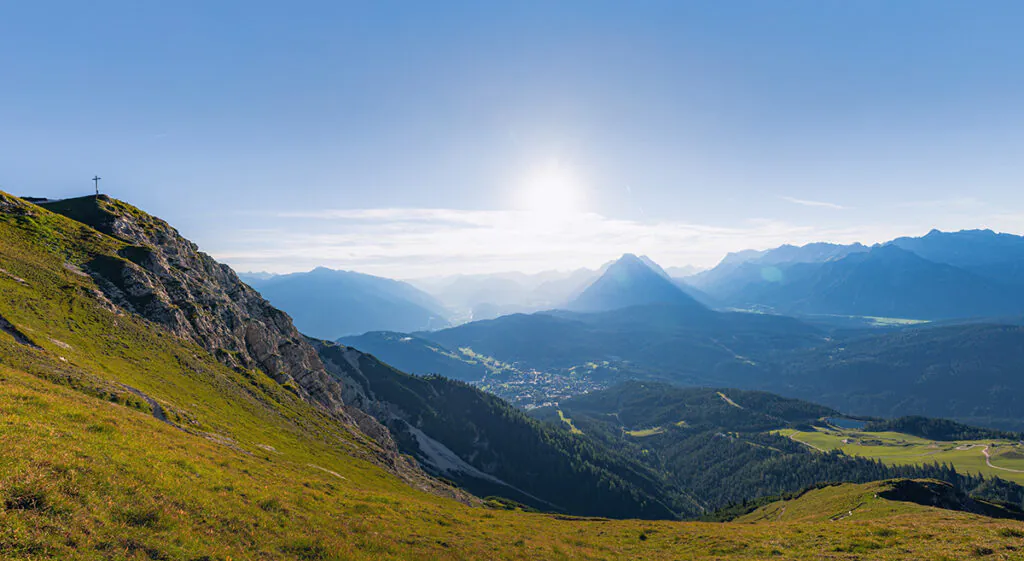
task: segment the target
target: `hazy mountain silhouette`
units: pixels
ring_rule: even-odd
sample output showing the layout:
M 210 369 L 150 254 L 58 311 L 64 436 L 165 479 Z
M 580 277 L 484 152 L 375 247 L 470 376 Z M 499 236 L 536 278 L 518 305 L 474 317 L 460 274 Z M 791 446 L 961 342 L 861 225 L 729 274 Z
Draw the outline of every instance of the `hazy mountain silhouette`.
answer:
M 416 279 L 409 282 L 434 297 L 452 311 L 454 322 L 484 320 L 514 313 L 529 313 L 553 308 L 575 297 L 598 276 L 599 272 L 589 269 L 583 268 L 571 271 L 547 271 L 531 274 L 517 272 L 465 275 Z
M 263 278 L 241 275 L 242 279 L 256 289 L 275 306 L 289 314 L 300 331 L 309 336 L 333 340 L 343 336 L 359 334 L 371 331 L 413 331 L 446 327 L 448 323 L 445 308 L 428 294 L 404 282 L 348 271 L 333 270 L 321 267 L 308 272 Z
M 926 235 L 918 238 L 909 237 L 897 238 L 891 244 L 913 252 L 931 261 L 953 265 L 1000 282 L 1020 286 L 1024 285 L 1024 237 L 1011 234 L 993 232 L 992 230 L 965 230 L 957 232 L 944 232 L 933 230 Z
M 685 282 L 718 300 L 728 300 L 738 291 L 744 288 L 747 284 L 760 282 L 765 277 L 771 278 L 776 275 L 775 269 L 782 265 L 797 263 L 822 263 L 843 258 L 850 254 L 868 251 L 868 247 L 861 244 L 844 245 L 827 243 L 812 243 L 802 246 L 784 245 L 777 248 L 762 251 L 748 250 L 727 254 L 715 268 L 686 277 Z
M 933 230 L 923 237 L 905 237 L 869 248 L 860 244 L 844 245 L 816 243 L 798 247 L 787 245 L 764 251 L 750 250 L 729 254 L 715 268 L 684 279 L 688 286 L 696 287 L 709 296 L 698 300 L 719 307 L 758 308 L 793 314 L 828 314 L 936 319 L 1003 317 L 1024 312 L 1024 237 L 981 230 L 946 232 Z
M 877 246 L 868 252 L 851 254 L 842 259 L 819 264 L 796 264 L 777 269 L 778 278 L 763 278 L 758 282 L 749 284 L 731 298 L 732 304 L 743 306 L 766 306 L 783 313 L 830 314 L 929 319 L 940 319 L 1006 315 L 1024 309 L 1024 302 L 1019 293 L 983 276 L 947 264 L 930 261 L 894 245 Z
M 653 269 L 648 263 L 654 263 L 647 258 L 641 258 L 631 254 L 626 254 L 606 269 L 601 276 L 589 286 L 566 307 L 571 310 L 588 312 L 605 311 L 650 304 L 667 304 L 698 309 L 706 308 L 674 284 L 667 274 L 655 264 Z

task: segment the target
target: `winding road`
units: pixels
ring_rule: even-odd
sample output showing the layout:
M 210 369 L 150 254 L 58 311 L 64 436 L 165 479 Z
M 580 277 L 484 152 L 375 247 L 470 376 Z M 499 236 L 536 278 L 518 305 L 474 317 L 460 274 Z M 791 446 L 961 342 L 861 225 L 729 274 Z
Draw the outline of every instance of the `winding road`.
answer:
M 986 464 L 991 468 L 1015 473 L 1024 473 L 1024 470 L 1020 470 L 1002 467 L 993 465 L 991 461 L 991 457 L 988 451 L 989 446 L 985 446 L 982 451 L 984 455 L 986 460 Z

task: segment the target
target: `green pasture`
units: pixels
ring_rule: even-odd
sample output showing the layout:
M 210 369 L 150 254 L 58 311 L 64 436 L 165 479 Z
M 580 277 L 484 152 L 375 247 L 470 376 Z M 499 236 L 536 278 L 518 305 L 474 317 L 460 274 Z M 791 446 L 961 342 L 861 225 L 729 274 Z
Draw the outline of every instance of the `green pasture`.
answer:
M 813 431 L 781 430 L 777 433 L 822 451 L 840 450 L 849 455 L 877 459 L 891 465 L 925 464 L 935 462 L 952 464 L 958 471 L 994 476 L 1024 484 L 1024 447 L 1015 442 L 995 439 L 986 440 L 934 441 L 902 433 L 888 432 L 866 432 L 857 430 L 819 429 Z M 983 451 L 987 448 L 990 455 L 991 466 L 987 463 Z

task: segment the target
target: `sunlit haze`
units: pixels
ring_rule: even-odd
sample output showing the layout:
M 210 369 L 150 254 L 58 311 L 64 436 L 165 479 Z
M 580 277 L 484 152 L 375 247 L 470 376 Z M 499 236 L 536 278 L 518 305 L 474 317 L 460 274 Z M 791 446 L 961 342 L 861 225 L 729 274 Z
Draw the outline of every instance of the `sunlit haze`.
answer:
M 1024 7 L 1016 2 L 866 2 L 786 4 L 755 2 L 585 2 L 458 3 L 443 9 L 420 2 L 256 2 L 168 3 L 40 1 L 5 4 L 0 10 L 0 61 L 6 86 L 0 93 L 0 188 L 22 195 L 65 197 L 88 194 L 98 173 L 102 190 L 167 219 L 212 255 L 241 270 L 284 272 L 325 266 L 404 278 L 442 274 L 595 267 L 625 252 L 649 255 L 664 266 L 712 266 L 728 251 L 821 241 L 874 243 L 899 236 L 975 227 L 1024 233 L 1024 48 L 1017 38 Z

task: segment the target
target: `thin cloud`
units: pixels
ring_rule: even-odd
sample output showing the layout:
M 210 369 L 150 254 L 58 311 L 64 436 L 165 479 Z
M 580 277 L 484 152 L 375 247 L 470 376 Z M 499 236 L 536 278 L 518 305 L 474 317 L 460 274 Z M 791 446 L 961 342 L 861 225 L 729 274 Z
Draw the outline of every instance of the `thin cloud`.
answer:
M 787 196 L 781 196 L 780 198 L 786 201 L 803 206 L 825 208 L 840 210 L 845 210 L 849 208 L 847 207 L 834 203 L 801 199 Z
M 776 220 L 752 220 L 728 227 L 672 221 L 631 220 L 615 219 L 592 213 L 565 213 L 555 216 L 519 211 L 497 211 L 383 208 L 379 209 L 329 209 L 299 213 L 268 213 L 258 227 L 229 233 L 217 238 L 218 247 L 209 248 L 209 253 L 240 270 L 293 271 L 322 266 L 404 278 L 451 273 L 489 273 L 507 270 L 533 271 L 594 267 L 627 252 L 646 254 L 665 266 L 693 265 L 703 267 L 714 266 L 725 253 L 749 248 L 764 249 L 787 243 L 877 241 L 920 232 L 895 228 L 829 228 L 802 226 Z

